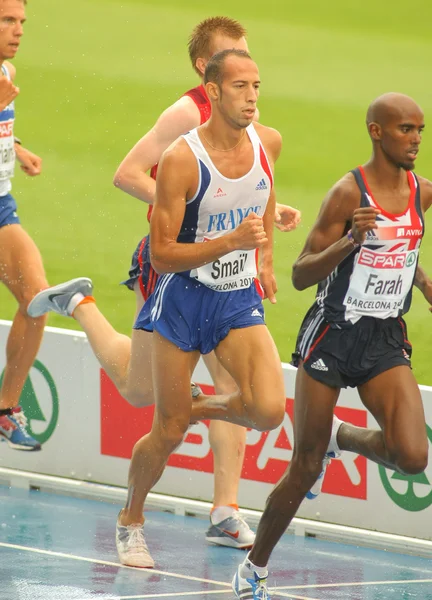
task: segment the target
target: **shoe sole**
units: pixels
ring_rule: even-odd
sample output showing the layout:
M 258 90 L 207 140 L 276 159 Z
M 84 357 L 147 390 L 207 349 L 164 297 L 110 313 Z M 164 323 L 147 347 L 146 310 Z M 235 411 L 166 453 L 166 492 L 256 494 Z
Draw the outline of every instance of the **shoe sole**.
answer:
M 81 293 L 85 296 L 91 295 L 93 288 L 93 284 L 91 279 L 83 277 L 79 278 L 76 278 L 67 282 L 43 290 L 36 295 L 29 304 L 27 308 L 27 312 L 30 317 L 35 318 L 42 316 L 51 310 L 51 309 L 46 310 L 45 305 L 45 298 L 47 294 L 51 294 L 60 290 L 64 292 L 68 291 L 67 285 L 73 287 L 78 283 L 82 284 L 75 289 L 75 293 Z
M 120 560 L 119 563 L 125 566 L 126 566 L 139 569 L 153 569 L 155 565 L 154 564 L 150 565 L 138 565 L 132 564 L 129 562 L 124 562 Z
M 206 537 L 206 541 L 210 544 L 220 546 L 233 548 L 243 550 L 252 548 L 253 543 L 242 544 L 236 543 L 234 539 L 232 540 L 229 538 L 210 537 Z
M 0 433 L 0 442 L 6 442 L 9 446 L 10 448 L 15 450 L 30 451 L 39 451 L 43 448 L 40 444 L 38 447 L 22 446 L 24 445 L 15 444 L 9 440 L 10 439 Z
M 133 564 L 133 560 L 129 561 L 126 559 L 122 559 L 117 549 L 120 564 L 121 564 L 125 566 L 137 568 L 147 568 L 149 569 L 154 568 L 155 564 L 153 559 L 151 559 L 151 563 L 146 565 L 141 565 Z

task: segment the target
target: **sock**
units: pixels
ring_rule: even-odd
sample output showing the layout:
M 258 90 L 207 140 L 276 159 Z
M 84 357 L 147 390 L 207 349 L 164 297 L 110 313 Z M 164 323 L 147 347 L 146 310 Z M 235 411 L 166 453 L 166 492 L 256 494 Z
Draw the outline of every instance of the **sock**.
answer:
M 211 523 L 215 525 L 232 516 L 234 512 L 238 511 L 238 504 L 229 504 L 231 505 L 219 506 L 213 507 L 210 514 Z
M 71 299 L 69 303 L 67 308 L 68 312 L 73 318 L 74 312 L 78 306 L 88 303 L 95 303 L 96 301 L 93 296 L 84 296 L 82 293 L 78 292 Z
M 344 422 L 337 418 L 334 414 L 333 419 L 332 428 L 330 441 L 328 446 L 327 453 L 334 453 L 335 457 L 339 457 L 342 451 L 341 451 L 337 442 L 337 435 L 339 430 L 341 426 Z
M 241 576 L 244 578 L 250 577 L 254 572 L 261 578 L 264 578 L 268 576 L 268 571 L 267 566 L 261 567 L 254 565 L 249 559 L 249 552 L 246 558 L 241 566 L 240 571 Z

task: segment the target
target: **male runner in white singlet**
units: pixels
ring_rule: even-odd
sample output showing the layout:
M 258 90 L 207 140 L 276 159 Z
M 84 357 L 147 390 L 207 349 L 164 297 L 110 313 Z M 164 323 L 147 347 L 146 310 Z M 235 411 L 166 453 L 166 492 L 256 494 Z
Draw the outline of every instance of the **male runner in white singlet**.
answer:
M 12 187 L 11 182 L 14 172 L 16 158 L 21 164 L 21 169 L 29 176 L 39 175 L 41 171 L 41 159 L 20 145 L 20 141 L 14 135 L 15 108 L 13 99 L 19 91 L 12 83 L 16 70 L 7 60 L 14 58 L 19 48 L 25 20 L 25 0 L 0 0 L 0 85 L 5 97 L 9 96 L 10 102 L 0 111 L 0 279 L 18 301 L 18 310 L 14 318 L 6 346 L 6 366 L 4 371 L 0 394 L 0 440 L 5 440 L 12 449 L 32 451 L 41 449 L 39 442 L 30 435 L 27 429 L 27 421 L 22 408 L 18 406 L 21 392 L 40 345 L 46 321 L 46 317 L 32 318 L 27 314 L 27 305 L 38 291 L 47 287 L 47 283 L 40 253 L 34 242 L 22 227 L 17 212 L 17 205 L 10 192 Z
M 260 522 L 253 548 L 234 576 L 233 587 L 236 597 L 254 600 L 270 599 L 267 588 L 267 563 L 274 548 L 294 516 L 301 502 L 312 489 L 312 496 L 319 493 L 326 464 L 341 451 L 352 451 L 403 474 L 418 474 L 426 468 L 428 457 L 428 442 L 421 395 L 411 369 L 411 349 L 403 316 L 409 310 L 413 284 L 420 286 L 428 302 L 432 304 L 432 284 L 421 269 L 417 269 L 419 250 L 424 231 L 424 214 L 432 203 L 432 183 L 412 173 L 424 126 L 423 112 L 411 98 L 400 94 L 387 94 L 372 102 L 367 114 L 367 125 L 373 148 L 372 158 L 364 166 L 353 170 L 336 184 L 325 199 L 318 218 L 293 269 L 293 284 L 300 291 L 318 283 L 316 301 L 305 317 L 298 339 L 295 360 L 298 370 L 296 379 L 293 458 L 285 475 L 270 495 Z M 357 387 L 362 401 L 381 427 L 378 431 L 355 427 L 332 417 L 341 387 Z
M 280 153 L 281 143 L 279 132 L 260 125 L 252 125 L 260 83 L 257 66 L 245 51 L 227 50 L 215 55 L 207 64 L 204 80 L 206 92 L 212 103 L 212 115 L 207 123 L 178 140 L 164 154 L 158 172 L 155 204 L 151 222 L 151 257 L 153 266 L 160 275 L 154 293 L 144 306 L 135 326 L 153 330 L 153 367 L 156 407 L 152 431 L 138 442 L 134 449 L 129 476 L 129 493 L 126 506 L 119 516 L 117 531 L 118 548 L 122 546 L 143 524 L 143 507 L 147 494 L 161 475 L 168 458 L 182 441 L 191 420 L 210 418 L 221 419 L 262 430 L 276 428 L 283 419 L 285 398 L 280 360 L 275 345 L 264 323 L 262 301 L 256 284 L 257 266 L 256 248 L 260 248 L 260 281 L 267 298 L 275 303 L 276 284 L 274 279 L 272 239 L 275 195 L 273 189 L 273 165 Z M 192 402 L 189 381 L 200 355 L 213 351 L 236 382 L 238 390 L 230 395 L 199 398 Z M 147 566 L 152 567 L 154 563 L 147 549 Z
M 200 85 L 188 91 L 161 115 L 154 126 L 134 147 L 122 162 L 114 178 L 115 185 L 127 193 L 149 204 L 148 216 L 150 220 L 156 185 L 157 164 L 162 154 L 178 137 L 206 122 L 211 115 L 211 104 L 202 83 L 205 66 L 212 55 L 225 49 L 234 48 L 247 50 L 246 31 L 238 21 L 222 16 L 206 18 L 195 27 L 189 39 L 188 48 L 190 61 L 201 81 Z M 98 359 L 122 395 L 136 407 L 153 404 L 153 388 L 151 374 L 151 357 L 152 337 L 150 332 L 134 328 L 131 339 L 116 332 L 107 321 L 94 303 L 87 296 L 82 304 L 68 303 L 87 281 L 81 279 L 56 286 L 55 302 L 51 302 L 52 291 L 48 290 L 35 300 L 41 310 L 32 314 L 41 314 L 49 309 L 68 315 L 77 305 L 73 315 L 83 328 Z M 254 540 L 254 533 L 238 511 L 237 496 L 245 449 L 246 432 L 244 428 L 229 423 L 213 421 L 210 425 L 209 438 L 214 458 L 214 494 L 209 527 L 205 535 L 208 542 L 242 549 L 251 546 Z M 148 235 L 138 245 L 133 257 L 128 279 L 123 283 L 136 292 L 137 314 L 154 290 L 158 277 L 150 263 Z M 211 352 L 203 358 L 213 380 L 217 395 L 235 392 L 237 385 Z M 275 226 L 284 232 L 295 229 L 300 220 L 300 213 L 296 209 L 278 204 L 275 213 Z M 200 392 L 195 385 L 193 393 Z M 88 288 L 84 293 L 91 293 Z

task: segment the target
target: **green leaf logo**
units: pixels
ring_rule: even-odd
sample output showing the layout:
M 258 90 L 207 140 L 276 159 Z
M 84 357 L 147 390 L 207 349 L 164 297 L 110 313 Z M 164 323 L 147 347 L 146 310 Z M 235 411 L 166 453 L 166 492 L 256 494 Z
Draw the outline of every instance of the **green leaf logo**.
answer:
M 58 422 L 59 410 L 59 401 L 57 389 L 54 380 L 46 367 L 36 359 L 23 388 L 20 398 L 20 405 L 23 409 L 28 421 L 28 425 L 27 429 L 29 434 L 42 444 L 46 442 L 52 435 Z M 35 375 L 41 377 L 45 384 L 44 389 L 48 389 L 49 397 L 39 401 L 32 379 Z M 51 404 L 51 415 L 48 423 L 41 405 L 41 401 L 43 406 L 47 406 L 47 402 Z M 35 432 L 31 426 L 35 421 L 41 423 L 46 423 L 46 426 L 41 433 L 39 426 Z M 3 379 L 3 373 L 0 379 L 0 386 Z M 33 371 L 37 370 L 37 375 Z M 37 390 L 41 386 L 36 386 Z
M 406 265 L 407 267 L 411 267 L 412 265 L 416 264 L 417 260 L 416 254 L 413 252 L 412 252 L 407 256 Z

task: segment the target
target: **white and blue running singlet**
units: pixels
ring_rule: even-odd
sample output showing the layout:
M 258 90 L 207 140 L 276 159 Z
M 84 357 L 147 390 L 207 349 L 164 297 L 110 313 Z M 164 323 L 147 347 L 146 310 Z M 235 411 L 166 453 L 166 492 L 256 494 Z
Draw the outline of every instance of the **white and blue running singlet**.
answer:
M 167 273 L 159 277 L 154 292 L 146 302 L 133 328 L 154 331 L 185 351 L 198 350 L 202 355 L 210 352 L 234 329 L 240 329 L 264 324 L 264 313 L 261 296 L 255 284 L 257 271 L 257 251 L 238 250 L 230 253 L 202 267 L 181 273 Z M 219 172 L 208 155 L 198 136 L 197 130 L 193 130 L 184 137 L 196 158 L 199 174 L 198 188 L 193 198 L 186 203 L 185 215 L 177 241 L 181 243 L 205 243 L 230 233 L 240 225 L 247 215 L 253 212 L 263 217 L 273 184 L 273 176 L 266 154 L 253 125 L 249 125 L 246 130 L 254 151 L 253 163 L 248 173 L 237 179 L 229 179 Z
M 254 150 L 254 161 L 251 170 L 239 179 L 230 179 L 221 174 L 214 165 L 200 140 L 196 129 L 183 136 L 196 158 L 199 171 L 199 184 L 195 196 L 187 202 L 185 214 L 178 239 L 182 243 L 203 243 L 218 238 L 231 232 L 240 225 L 245 217 L 253 212 L 262 217 L 265 211 L 273 183 L 273 175 L 264 149 L 253 125 L 251 123 L 246 129 Z M 254 282 L 257 272 L 257 250 L 236 250 L 213 262 L 182 274 L 198 281 L 213 290 L 223 292 L 247 288 Z
M 0 112 L 0 197 L 5 196 L 10 192 L 12 186 L 10 181 L 14 174 L 15 162 L 14 137 L 15 106 L 13 100 L 4 110 Z M 8 68 L 3 64 L 1 68 L 4 76 L 11 80 L 10 74 Z

